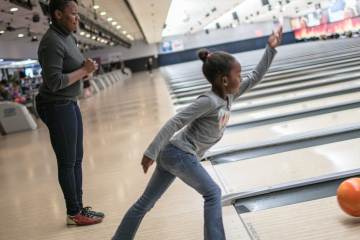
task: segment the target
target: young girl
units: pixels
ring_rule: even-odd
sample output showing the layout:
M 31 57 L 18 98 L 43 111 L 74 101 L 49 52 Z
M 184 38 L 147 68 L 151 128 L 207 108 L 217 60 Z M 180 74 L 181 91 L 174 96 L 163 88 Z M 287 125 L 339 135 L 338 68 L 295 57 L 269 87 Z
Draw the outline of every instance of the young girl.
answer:
M 230 115 L 230 109 L 233 101 L 258 83 L 267 71 L 276 53 L 275 48 L 280 44 L 282 36 L 282 29 L 281 27 L 269 37 L 265 53 L 256 68 L 242 81 L 241 76 L 241 64 L 232 56 L 224 52 L 217 52 L 211 53 L 206 50 L 199 51 L 199 57 L 203 62 L 202 70 L 206 78 L 212 85 L 212 90 L 198 97 L 196 101 L 169 120 L 155 138 L 145 153 L 141 163 L 145 174 L 156 159 L 157 165 L 152 177 L 144 193 L 128 211 L 123 219 L 112 240 L 132 240 L 143 218 L 174 180 L 177 177 L 200 193 L 204 199 L 204 240 L 224 240 L 225 236 L 222 219 L 221 190 L 198 161 L 207 150 L 221 139 Z M 179 133 L 172 137 L 179 129 L 183 129 Z

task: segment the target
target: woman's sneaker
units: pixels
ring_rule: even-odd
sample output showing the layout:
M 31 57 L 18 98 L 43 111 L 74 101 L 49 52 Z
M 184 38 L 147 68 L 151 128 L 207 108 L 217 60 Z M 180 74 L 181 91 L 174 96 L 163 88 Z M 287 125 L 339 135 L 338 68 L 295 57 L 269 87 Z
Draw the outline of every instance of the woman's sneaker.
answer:
M 73 216 L 68 215 L 67 218 L 67 223 L 68 225 L 72 225 L 83 226 L 96 224 L 101 223 L 103 219 L 98 217 L 95 217 L 91 215 L 85 213 L 84 214 L 82 210 L 81 212 Z
M 100 218 L 104 218 L 105 216 L 105 214 L 101 212 L 97 212 L 92 210 L 92 207 L 87 206 L 89 207 L 85 207 L 80 211 L 83 212 L 85 214 L 96 217 Z

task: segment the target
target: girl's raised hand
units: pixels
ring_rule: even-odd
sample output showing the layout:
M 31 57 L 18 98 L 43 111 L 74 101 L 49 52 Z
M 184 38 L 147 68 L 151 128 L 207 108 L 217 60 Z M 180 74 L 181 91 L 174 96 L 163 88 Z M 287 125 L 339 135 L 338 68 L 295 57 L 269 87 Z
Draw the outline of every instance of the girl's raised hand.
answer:
M 283 29 L 281 25 L 276 31 L 271 34 L 268 40 L 268 43 L 271 48 L 275 48 L 280 45 L 280 44 L 282 40 L 283 33 Z

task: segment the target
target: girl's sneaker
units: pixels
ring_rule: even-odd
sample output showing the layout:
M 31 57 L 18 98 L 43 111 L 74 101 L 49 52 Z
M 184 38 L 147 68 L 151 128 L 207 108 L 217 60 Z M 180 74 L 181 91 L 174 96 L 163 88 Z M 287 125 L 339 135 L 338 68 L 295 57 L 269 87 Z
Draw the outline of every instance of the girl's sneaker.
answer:
M 84 207 L 81 211 L 82 212 L 85 214 L 96 217 L 100 218 L 104 218 L 105 216 L 105 214 L 101 212 L 97 212 L 92 210 L 92 207 L 86 206 L 88 207 Z
M 89 225 L 97 224 L 102 222 L 102 218 L 92 216 L 88 214 L 83 213 L 83 211 L 81 211 L 81 212 L 73 216 L 69 215 L 67 217 L 67 224 L 70 225 L 84 226 Z

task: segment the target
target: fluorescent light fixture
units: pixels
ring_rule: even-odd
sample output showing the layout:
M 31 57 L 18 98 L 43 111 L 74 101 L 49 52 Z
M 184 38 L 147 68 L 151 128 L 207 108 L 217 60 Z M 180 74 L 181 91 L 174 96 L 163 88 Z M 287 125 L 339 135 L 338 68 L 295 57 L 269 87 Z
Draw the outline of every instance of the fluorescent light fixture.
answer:
M 121 26 L 119 25 L 115 28 L 120 29 L 121 29 Z
M 0 34 L 4 34 L 6 32 L 4 30 L 0 30 Z
M 80 35 L 83 36 L 85 35 L 85 32 L 80 32 Z
M 93 8 L 95 9 L 99 9 L 101 7 L 98 5 L 94 5 Z
M 96 38 L 96 36 L 93 36 L 92 39 L 95 40 Z
M 121 33 L 126 34 L 127 34 L 127 30 L 126 32 L 125 30 Z
M 19 39 L 20 38 L 23 38 L 24 36 L 24 34 L 18 34 Z
M 86 37 L 89 38 L 90 38 L 91 35 L 90 34 L 86 34 Z
M 114 21 L 112 23 L 113 26 L 117 25 L 117 23 L 118 22 Z
M 106 20 L 108 21 L 109 21 L 109 22 L 113 20 L 114 19 L 110 17 Z
M 14 12 L 18 11 L 18 8 L 14 7 L 15 8 L 11 8 L 10 11 L 10 12 Z
M 101 16 L 105 16 L 107 13 L 104 11 L 103 10 L 100 14 Z

